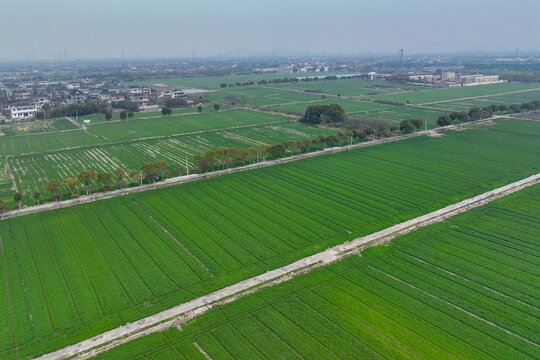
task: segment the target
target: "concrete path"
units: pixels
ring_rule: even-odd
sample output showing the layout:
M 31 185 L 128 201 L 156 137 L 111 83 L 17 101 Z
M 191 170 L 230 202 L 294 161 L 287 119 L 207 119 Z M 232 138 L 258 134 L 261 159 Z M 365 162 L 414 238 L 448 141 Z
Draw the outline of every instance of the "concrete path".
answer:
M 42 356 L 37 359 L 46 360 L 73 358 L 84 359 L 139 337 L 155 332 L 162 331 L 172 326 L 176 326 L 217 306 L 230 302 L 255 291 L 288 280 L 294 276 L 334 262 L 357 252 L 364 248 L 391 241 L 396 236 L 407 233 L 434 223 L 439 222 L 475 207 L 481 206 L 499 198 L 540 182 L 540 173 L 445 207 L 438 210 L 357 239 L 335 246 L 324 251 L 304 258 L 290 264 L 245 280 L 142 319 L 134 323 L 124 325 L 73 345 Z

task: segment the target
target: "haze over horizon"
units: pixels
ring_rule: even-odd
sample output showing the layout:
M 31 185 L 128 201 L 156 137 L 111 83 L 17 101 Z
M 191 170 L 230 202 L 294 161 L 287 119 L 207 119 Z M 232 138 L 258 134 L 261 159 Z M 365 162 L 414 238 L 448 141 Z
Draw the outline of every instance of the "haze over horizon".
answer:
M 540 11 L 540 2 L 532 0 L 503 1 L 499 0 L 455 0 L 450 4 L 446 1 L 412 0 L 406 2 L 393 0 L 366 1 L 340 0 L 330 3 L 320 0 L 275 1 L 262 3 L 245 0 L 219 1 L 207 0 L 185 3 L 169 0 L 153 4 L 143 0 L 90 1 L 70 0 L 51 0 L 47 1 L 27 0 L 2 4 L 4 17 L 0 23 L 0 41 L 5 49 L 0 54 L 0 60 L 33 59 L 62 59 L 67 48 L 67 58 L 158 57 L 191 57 L 196 46 L 196 56 L 214 56 L 228 53 L 234 49 L 244 49 L 244 53 L 269 54 L 276 48 L 276 55 L 287 55 L 284 50 L 299 54 L 391 54 L 403 47 L 408 54 L 443 52 L 512 52 L 518 47 L 521 53 L 539 51 L 536 35 L 538 31 L 537 15 Z M 8 14 L 25 14 L 23 19 Z

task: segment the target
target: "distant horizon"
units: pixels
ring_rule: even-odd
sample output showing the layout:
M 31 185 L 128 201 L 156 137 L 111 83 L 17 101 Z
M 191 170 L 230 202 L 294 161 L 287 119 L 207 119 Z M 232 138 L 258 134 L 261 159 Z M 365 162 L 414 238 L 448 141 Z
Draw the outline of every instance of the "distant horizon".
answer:
M 540 12 L 540 2 L 532 0 L 515 0 L 510 3 L 503 0 L 454 0 L 451 5 L 425 0 L 412 0 L 405 2 L 394 0 L 380 0 L 376 2 L 357 0 L 339 0 L 329 4 L 321 0 L 296 0 L 293 7 L 289 1 L 279 0 L 269 3 L 262 3 L 245 0 L 222 2 L 214 0 L 201 0 L 195 4 L 167 0 L 154 5 L 142 0 L 91 1 L 53 0 L 46 1 L 28 0 L 3 4 L 4 17 L 0 23 L 0 40 L 5 50 L 0 55 L 0 60 L 55 59 L 171 58 L 214 57 L 239 50 L 254 53 L 286 52 L 295 55 L 342 55 L 361 54 L 384 55 L 397 53 L 403 47 L 408 54 L 425 53 L 479 53 L 508 52 L 533 53 L 539 51 L 537 17 Z
M 243 49 L 232 49 L 223 53 L 213 55 L 199 56 L 148 56 L 140 55 L 128 57 L 115 56 L 105 57 L 89 57 L 91 56 L 73 58 L 69 57 L 58 57 L 54 58 L 40 57 L 0 58 L 0 62 L 6 63 L 13 62 L 28 62 L 39 61 L 48 62 L 99 61 L 136 61 L 167 60 L 171 61 L 178 60 L 224 60 L 247 59 L 269 60 L 302 59 L 318 58 L 322 59 L 345 58 L 352 58 L 367 59 L 380 57 L 387 59 L 393 57 L 399 58 L 399 49 L 393 52 L 369 53 L 324 53 L 302 54 L 288 54 L 282 55 L 276 50 L 274 56 L 271 51 L 254 51 Z M 442 52 L 419 52 L 412 54 L 405 52 L 404 58 L 416 58 L 425 56 L 434 57 L 480 57 L 484 56 L 501 57 L 509 57 L 517 59 L 530 58 L 540 57 L 540 50 L 520 51 L 516 57 L 515 51 L 464 51 Z M 239 50 L 251 52 L 252 54 L 239 55 L 233 54 Z

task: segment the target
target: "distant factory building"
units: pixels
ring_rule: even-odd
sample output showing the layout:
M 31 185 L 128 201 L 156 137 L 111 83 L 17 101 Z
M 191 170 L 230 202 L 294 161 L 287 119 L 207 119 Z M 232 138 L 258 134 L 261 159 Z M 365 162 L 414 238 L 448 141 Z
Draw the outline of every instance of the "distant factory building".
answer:
M 456 77 L 456 73 L 452 71 L 446 71 L 441 73 L 441 80 L 454 80 Z
M 483 75 L 479 74 L 481 75 L 463 75 L 459 77 L 459 82 L 460 82 L 462 86 L 466 86 L 481 85 L 498 83 L 503 81 L 499 80 L 499 76 L 497 75 Z
M 416 73 L 408 75 L 409 80 L 413 80 L 420 81 L 418 80 L 429 81 L 433 81 L 434 79 L 434 75 L 430 73 Z

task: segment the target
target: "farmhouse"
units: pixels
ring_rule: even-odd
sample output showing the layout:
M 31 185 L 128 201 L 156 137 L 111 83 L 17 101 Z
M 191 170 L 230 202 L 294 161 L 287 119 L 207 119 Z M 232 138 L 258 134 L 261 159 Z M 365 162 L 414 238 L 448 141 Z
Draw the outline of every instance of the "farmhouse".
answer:
M 23 119 L 30 118 L 35 116 L 38 110 L 36 106 L 37 105 L 32 104 L 30 105 L 22 105 L 12 106 L 10 109 L 10 115 L 12 120 Z

